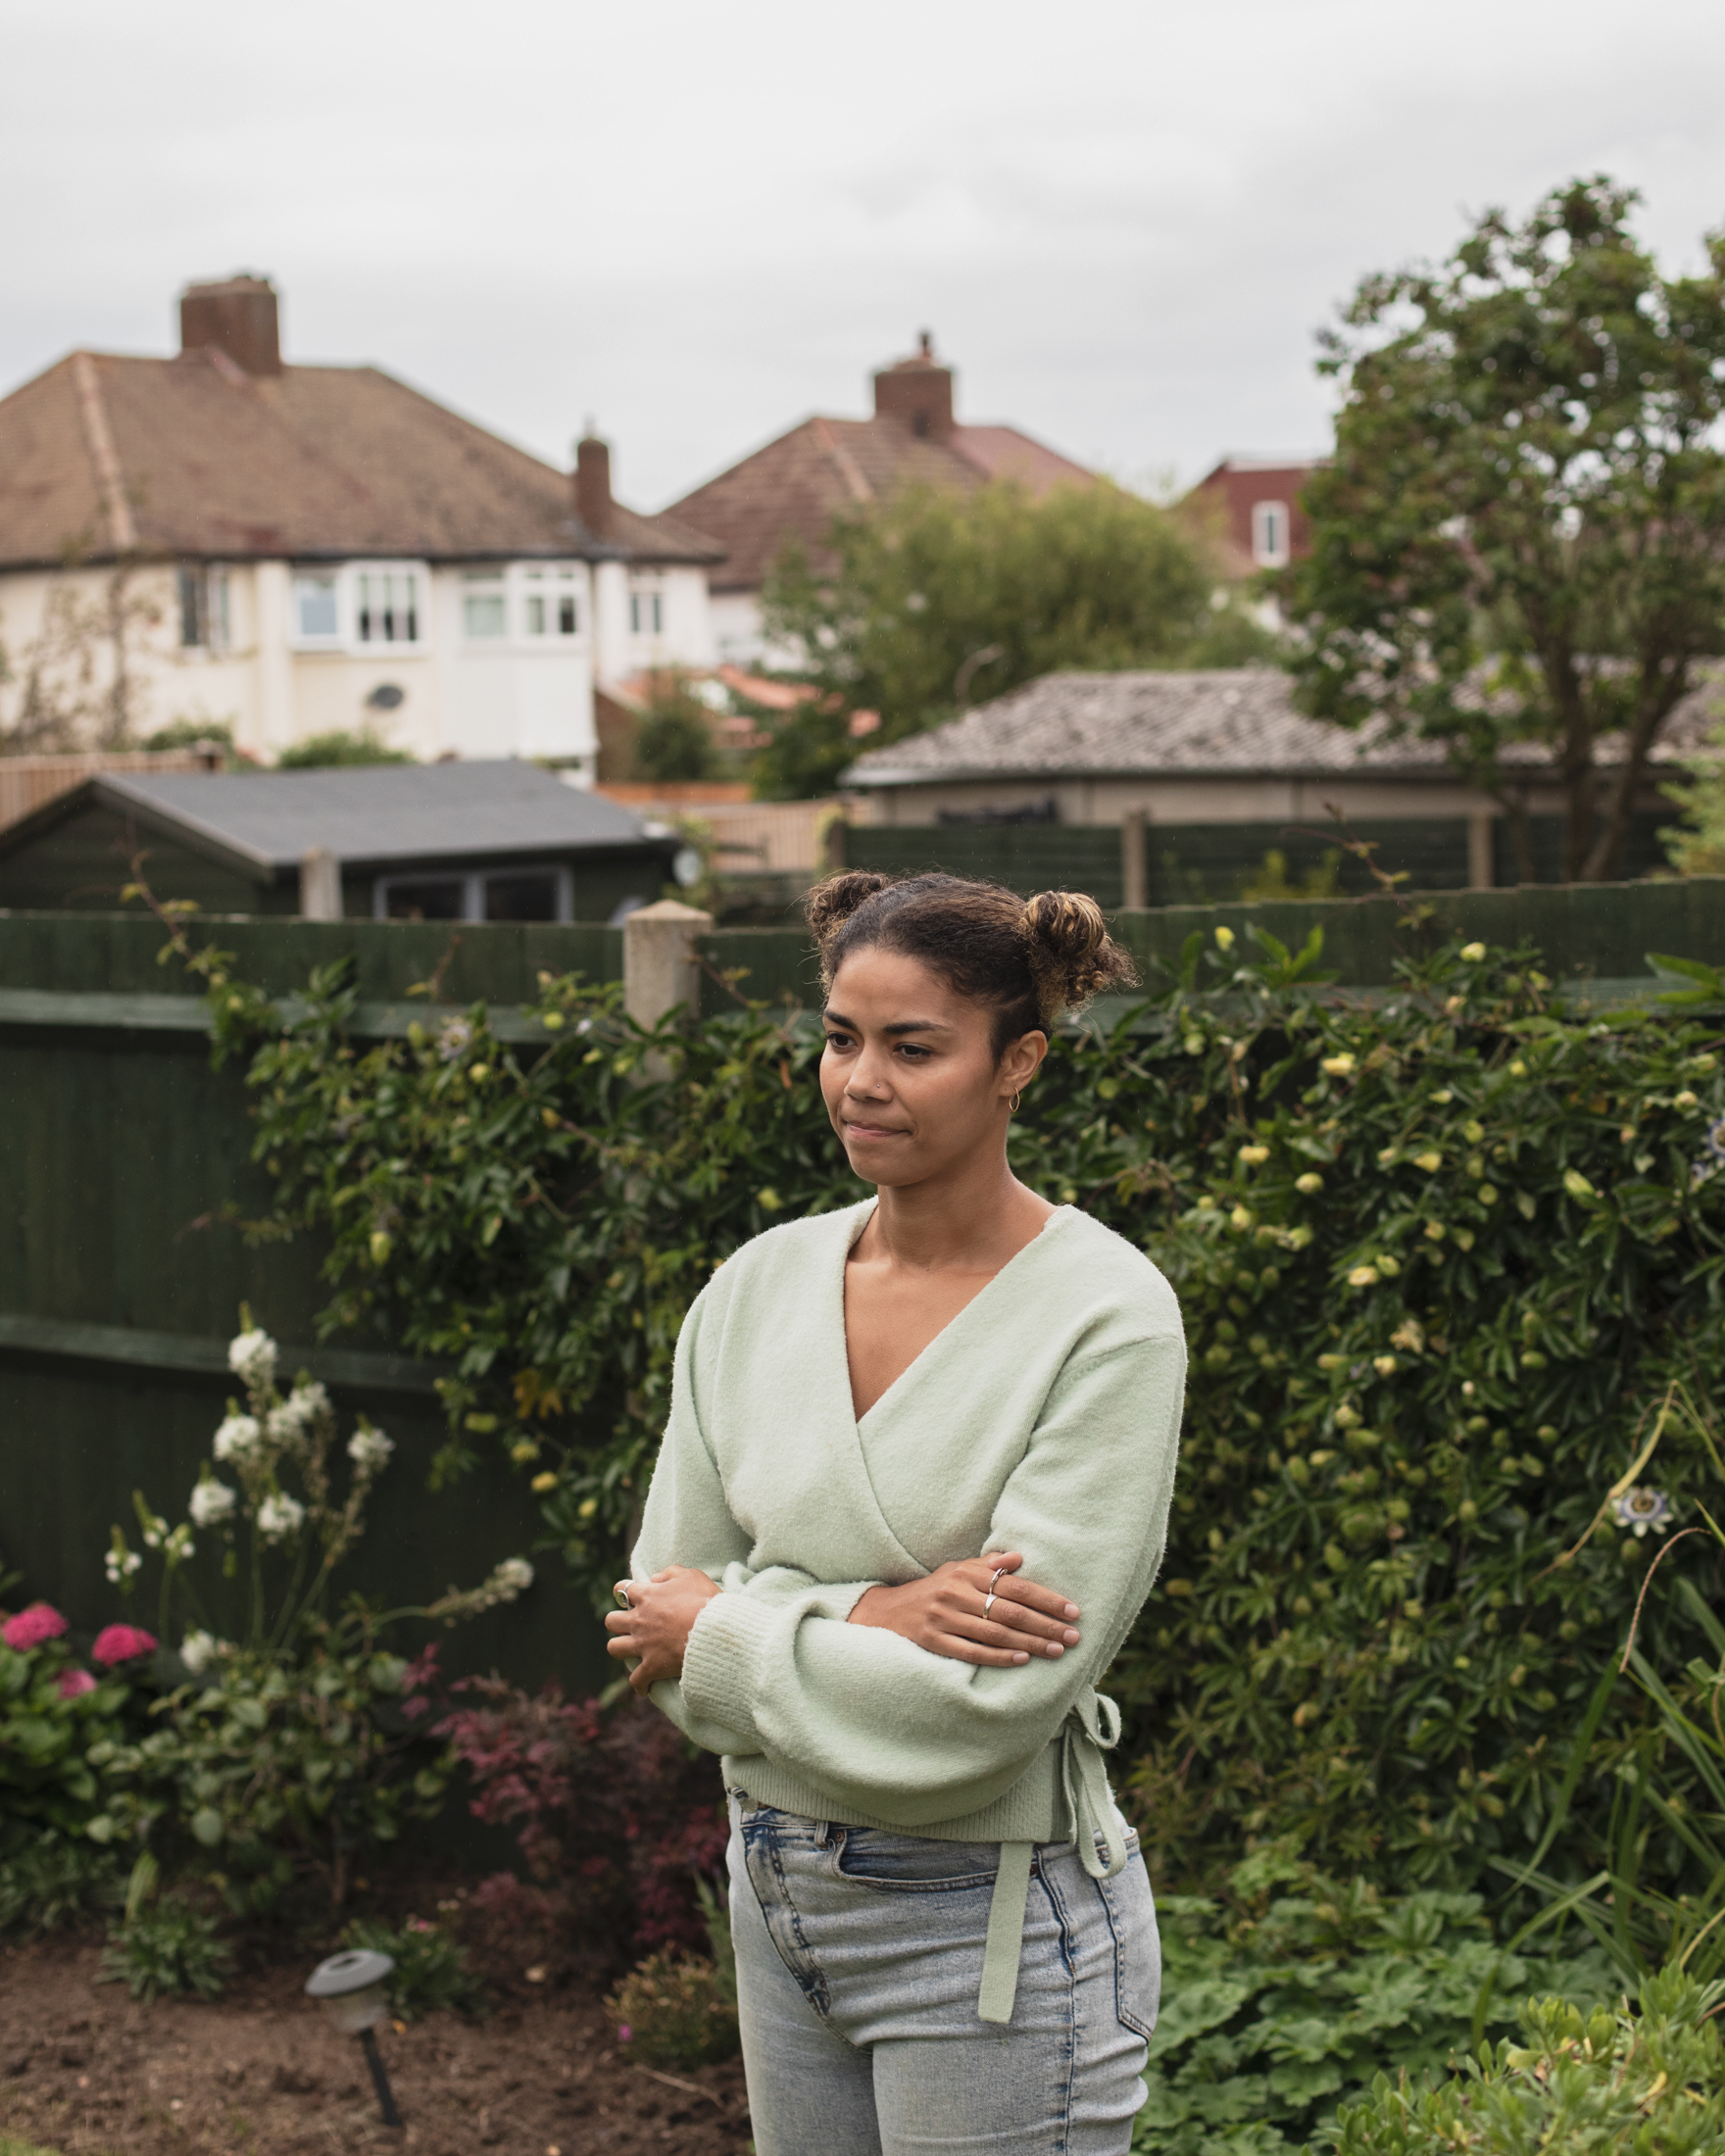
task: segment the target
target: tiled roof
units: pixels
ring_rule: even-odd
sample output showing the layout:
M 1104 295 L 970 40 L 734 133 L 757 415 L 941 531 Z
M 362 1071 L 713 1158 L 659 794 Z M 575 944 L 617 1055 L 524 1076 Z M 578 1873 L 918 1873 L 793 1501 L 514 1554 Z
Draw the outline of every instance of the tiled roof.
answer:
M 0 401 L 0 568 L 58 564 L 71 552 L 99 559 L 123 552 L 226 558 L 406 557 L 436 560 L 621 553 L 642 560 L 712 562 L 722 550 L 677 517 L 644 517 L 616 505 L 612 532 L 603 546 L 575 518 L 570 478 L 372 367 L 287 367 L 277 375 L 251 377 L 216 349 L 205 346 L 171 360 L 75 353 Z
M 600 795 L 570 787 L 535 764 L 512 760 L 477 761 L 258 773 L 110 774 L 96 777 L 0 834 L 0 852 L 29 843 L 37 830 L 94 800 L 172 829 L 185 841 L 256 871 L 293 867 L 312 847 L 327 847 L 346 862 L 366 863 L 433 858 L 456 860 L 639 846 L 647 837 L 638 815 Z
M 712 535 L 725 550 L 725 561 L 711 578 L 714 590 L 757 590 L 787 542 L 800 542 L 817 570 L 832 565 L 826 542 L 833 515 L 881 498 L 899 486 L 921 483 L 971 490 L 993 477 L 1010 477 L 1039 493 L 1059 482 L 1089 484 L 1093 474 L 1011 427 L 959 425 L 945 441 L 920 437 L 902 419 L 878 416 L 862 420 L 813 417 L 785 433 L 673 504 L 669 514 Z
M 845 783 L 867 788 L 963 780 L 1079 776 L 1338 776 L 1351 773 L 1439 780 L 1453 775 L 1443 748 L 1435 742 L 1392 739 L 1376 722 L 1356 732 L 1310 718 L 1294 710 L 1291 678 L 1278 669 L 1053 673 L 922 734 L 865 753 L 850 767 Z M 1654 752 L 1655 760 L 1671 764 L 1693 750 L 1725 712 L 1724 672 L 1698 685 L 1672 716 Z M 1529 745 L 1512 750 L 1505 760 L 1537 769 L 1550 761 L 1546 750 Z M 1601 742 L 1598 759 L 1608 764 L 1614 743 Z

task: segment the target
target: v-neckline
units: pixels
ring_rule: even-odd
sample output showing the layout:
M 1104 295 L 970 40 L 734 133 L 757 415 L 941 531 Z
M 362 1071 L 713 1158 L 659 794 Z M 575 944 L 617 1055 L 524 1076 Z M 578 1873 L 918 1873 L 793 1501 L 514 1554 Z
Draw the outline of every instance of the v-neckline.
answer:
M 838 1344 L 840 1367 L 848 1404 L 852 1407 L 852 1423 L 861 1439 L 864 1424 L 900 1390 L 926 1359 L 1028 1253 L 1037 1248 L 1056 1221 L 1072 1209 L 1067 1205 L 1057 1205 L 1032 1238 L 999 1268 L 924 1346 L 862 1415 L 856 1414 L 850 1370 L 846 1307 L 846 1277 L 850 1254 L 878 1209 L 878 1198 L 871 1201 L 844 1245 L 838 1275 Z

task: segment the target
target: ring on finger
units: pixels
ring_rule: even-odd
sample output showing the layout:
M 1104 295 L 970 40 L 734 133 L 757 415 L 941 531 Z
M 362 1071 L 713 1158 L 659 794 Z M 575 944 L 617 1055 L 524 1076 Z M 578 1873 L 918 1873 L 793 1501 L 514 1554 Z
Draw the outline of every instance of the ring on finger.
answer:
M 629 1592 L 630 1582 L 618 1580 L 613 1588 L 614 1598 L 620 1609 L 632 1610 L 632 1603 Z
M 986 1592 L 982 1614 L 985 1620 L 989 1619 L 993 1604 L 997 1598 L 998 1582 L 1010 1568 L 1003 1566 L 994 1570 L 991 1577 L 990 1589 Z

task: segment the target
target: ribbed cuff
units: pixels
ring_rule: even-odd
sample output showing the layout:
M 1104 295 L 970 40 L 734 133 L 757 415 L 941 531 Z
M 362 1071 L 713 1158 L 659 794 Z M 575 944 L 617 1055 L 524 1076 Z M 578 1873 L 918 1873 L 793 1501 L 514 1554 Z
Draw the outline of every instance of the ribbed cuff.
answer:
M 874 1581 L 820 1586 L 790 1598 L 752 1593 L 747 1590 L 725 1592 L 708 1600 L 695 1621 L 686 1642 L 681 1684 L 685 1701 L 703 1719 L 761 1740 L 755 1716 L 758 1681 L 771 1627 L 777 1622 L 800 1622 L 809 1616 L 843 1621 Z

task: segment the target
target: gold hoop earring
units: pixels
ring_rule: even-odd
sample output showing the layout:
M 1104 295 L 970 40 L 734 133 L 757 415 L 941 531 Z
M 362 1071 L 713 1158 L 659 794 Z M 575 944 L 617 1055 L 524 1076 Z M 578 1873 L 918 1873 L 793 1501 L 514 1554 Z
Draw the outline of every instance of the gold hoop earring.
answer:
M 1022 1097 L 1022 1088 L 1012 1096 L 1010 1105 L 1010 1113 L 1014 1114 L 1018 1111 Z

